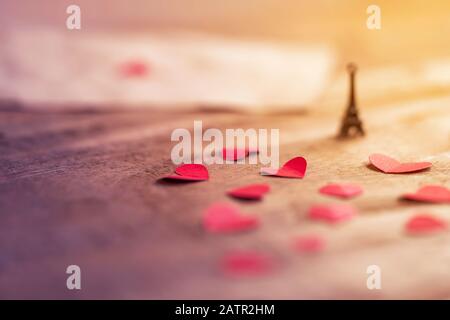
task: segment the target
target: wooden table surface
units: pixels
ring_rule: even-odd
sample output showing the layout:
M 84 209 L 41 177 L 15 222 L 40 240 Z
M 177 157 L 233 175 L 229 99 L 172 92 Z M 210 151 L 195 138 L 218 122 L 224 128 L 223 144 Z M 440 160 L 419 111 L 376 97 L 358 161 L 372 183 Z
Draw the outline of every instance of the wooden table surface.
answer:
M 0 298 L 232 298 L 236 299 L 251 298 L 450 298 L 450 236 L 448 232 L 426 237 L 409 237 L 404 232 L 404 222 L 416 213 L 425 212 L 434 214 L 450 222 L 449 206 L 409 203 L 398 199 L 401 194 L 414 191 L 423 184 L 437 184 L 449 187 L 450 159 L 450 97 L 446 95 L 428 96 L 412 101 L 366 103 L 361 110 L 368 136 L 341 142 L 334 138 L 343 109 L 344 92 L 341 103 L 313 107 L 297 114 L 254 115 L 216 111 L 168 112 L 154 110 L 97 112 L 88 110 L 77 112 L 38 112 L 11 108 L 0 112 Z M 158 184 L 158 178 L 172 171 L 170 134 L 175 127 L 192 129 L 194 120 L 202 120 L 205 128 L 280 128 L 280 162 L 298 155 L 304 156 L 309 164 L 304 180 L 268 178 L 259 175 L 259 165 L 210 165 L 210 181 L 191 184 Z M 316 203 L 343 202 L 319 195 L 317 189 L 328 182 L 353 182 L 362 185 L 365 191 L 361 197 L 348 201 L 359 209 L 359 217 L 335 227 L 311 221 L 305 217 L 309 206 Z M 262 225 L 258 230 L 234 235 L 209 235 L 201 229 L 202 210 L 215 201 L 233 202 L 245 212 L 254 213 L 261 217 Z M 231 279 L 220 272 L 219 261 L 226 252 L 235 249 L 260 250 L 275 257 L 280 266 L 271 276 Z M 367 167 L 368 156 L 376 151 L 404 160 L 428 160 L 434 164 L 430 170 L 413 174 L 387 175 Z M 231 187 L 258 182 L 269 182 L 273 191 L 260 203 L 239 202 L 226 197 L 225 191 Z M 327 241 L 326 251 L 315 255 L 298 254 L 291 249 L 294 236 L 312 232 L 322 235 Z M 69 291 L 66 287 L 66 267 L 72 264 L 80 265 L 82 272 L 82 291 Z M 366 268 L 373 264 L 380 266 L 382 273 L 382 290 L 368 290 Z
M 250 14 L 236 15 L 232 9 L 231 35 L 239 35 L 252 28 L 275 37 L 282 31 L 295 42 L 311 40 L 337 46 L 337 66 L 340 71 L 349 60 L 360 64 L 357 87 L 361 116 L 368 133 L 366 137 L 344 141 L 335 138 L 347 97 L 347 80 L 343 72 L 333 79 L 321 100 L 298 112 L 263 115 L 200 110 L 190 111 L 152 109 L 96 111 L 84 108 L 63 112 L 65 106 L 54 106 L 49 110 L 0 102 L 0 298 L 50 298 L 229 299 L 262 298 L 266 299 L 341 298 L 379 299 L 414 298 L 450 299 L 450 232 L 445 232 L 425 237 L 412 237 L 405 234 L 403 225 L 414 214 L 427 212 L 450 222 L 450 206 L 412 203 L 398 199 L 401 194 L 416 191 L 421 185 L 434 184 L 450 187 L 450 58 L 450 43 L 442 36 L 449 32 L 448 1 L 382 1 L 382 8 L 382 30 L 372 31 L 366 28 L 366 2 L 354 1 L 349 5 L 327 1 L 316 4 L 293 1 L 290 6 L 261 7 L 260 24 L 249 23 Z M 280 161 L 284 162 L 295 156 L 303 156 L 309 161 L 305 179 L 280 179 L 259 176 L 260 165 L 210 165 L 210 181 L 191 184 L 159 184 L 158 179 L 172 171 L 170 133 L 177 128 L 192 129 L 194 120 L 202 120 L 205 128 L 280 128 Z M 364 195 L 345 202 L 358 208 L 359 216 L 335 227 L 311 221 L 305 216 L 311 204 L 342 202 L 319 194 L 317 189 L 329 182 L 354 182 L 364 187 Z M 233 203 L 244 211 L 261 216 L 262 226 L 255 231 L 231 235 L 207 235 L 201 227 L 202 211 L 217 200 Z M 228 278 L 221 271 L 219 261 L 227 251 L 236 249 L 258 250 L 273 256 L 280 266 L 272 275 L 253 278 Z M 387 175 L 367 167 L 368 156 L 377 151 L 405 161 L 425 160 L 434 163 L 430 170 L 412 174 Z M 261 203 L 238 202 L 227 197 L 224 192 L 232 187 L 257 182 L 268 182 L 273 189 Z M 292 241 L 298 234 L 317 233 L 328 242 L 325 251 L 314 255 L 300 254 L 292 250 Z M 66 289 L 66 267 L 73 264 L 81 266 L 82 290 Z M 7 45 L 11 57 L 26 56 L 32 72 L 38 79 L 42 76 L 34 67 L 40 66 L 33 53 L 29 56 L 22 46 Z M 381 267 L 381 290 L 368 290 L 366 269 L 370 264 Z M 22 19 L 5 10 L 15 29 L 28 20 L 34 31 L 40 10 L 32 10 Z M 59 27 L 64 11 L 55 5 L 40 7 L 55 11 Z M 2 77 L 4 83 L 9 83 L 21 65 Z M 51 50 L 50 62 L 68 59 Z M 42 38 L 30 32 L 27 37 L 38 39 L 35 49 L 40 49 Z M 209 19 L 224 25 L 224 20 L 204 14 Z M 64 46 L 68 51 L 76 53 L 76 46 Z M 94 58 L 85 65 L 99 63 Z M 52 78 L 56 86 L 62 80 Z M 69 76 L 70 84 L 79 85 Z

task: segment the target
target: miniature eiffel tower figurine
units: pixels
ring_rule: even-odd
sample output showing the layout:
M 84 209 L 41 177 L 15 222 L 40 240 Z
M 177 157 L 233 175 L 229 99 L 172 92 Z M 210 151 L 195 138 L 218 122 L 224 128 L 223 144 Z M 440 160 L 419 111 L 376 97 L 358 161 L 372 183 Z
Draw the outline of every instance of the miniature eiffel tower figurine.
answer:
M 357 68 L 355 64 L 351 63 L 347 65 L 347 69 L 350 77 L 350 88 L 348 106 L 343 118 L 338 138 L 344 138 L 357 135 L 364 135 L 365 133 L 363 129 L 362 123 L 358 116 L 358 111 L 356 106 L 355 93 L 355 75 Z

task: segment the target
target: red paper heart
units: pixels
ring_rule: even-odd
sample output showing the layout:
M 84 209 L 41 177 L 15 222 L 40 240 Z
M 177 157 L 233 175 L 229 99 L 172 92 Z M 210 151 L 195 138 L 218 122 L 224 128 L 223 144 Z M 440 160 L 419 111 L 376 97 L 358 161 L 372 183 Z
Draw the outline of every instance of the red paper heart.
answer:
M 363 189 L 359 186 L 354 184 L 329 184 L 319 189 L 319 192 L 323 194 L 338 197 L 345 198 L 349 198 L 354 197 L 362 193 Z
M 418 201 L 422 202 L 441 203 L 450 203 L 450 190 L 444 187 L 435 185 L 429 185 L 422 187 L 414 193 L 411 193 L 403 195 L 403 198 L 410 200 Z
M 321 236 L 317 235 L 303 235 L 305 236 L 300 236 L 295 239 L 294 242 L 294 249 L 300 252 L 319 252 L 323 250 L 325 246 L 325 242 L 324 240 Z
M 220 203 L 216 203 L 207 208 L 204 214 L 203 221 L 203 225 L 206 231 L 213 233 L 219 233 L 236 232 L 254 229 L 259 225 L 259 220 L 257 216 L 242 215 L 239 209 L 229 204 Z
M 447 227 L 447 223 L 444 221 L 430 215 L 426 214 L 420 214 L 412 218 L 406 223 L 405 228 L 408 233 L 413 234 L 427 234 L 445 230 Z
M 286 162 L 280 169 L 272 168 L 261 168 L 261 175 L 267 175 L 280 177 L 295 178 L 304 178 L 307 166 L 307 162 L 305 158 L 301 157 L 296 157 Z
M 253 185 L 249 185 L 231 190 L 226 193 L 229 195 L 238 198 L 242 199 L 253 200 L 261 200 L 264 195 L 265 194 L 270 191 L 270 186 L 266 184 L 251 184 Z
M 149 72 L 149 68 L 147 64 L 143 62 L 139 61 L 128 61 L 130 62 L 123 63 L 120 67 L 121 74 L 125 77 L 143 77 L 147 76 Z
M 252 251 L 235 251 L 237 252 L 232 252 L 225 255 L 222 260 L 222 267 L 224 271 L 227 275 L 234 276 L 258 276 L 265 275 L 273 271 L 275 267 L 275 264 L 272 258 L 268 255 Z
M 428 168 L 432 166 L 432 163 L 428 162 L 403 163 L 396 160 L 387 156 L 380 154 L 373 154 L 369 156 L 369 160 L 371 164 L 380 170 L 385 173 L 406 173 L 420 171 Z
M 316 220 L 322 220 L 328 223 L 336 223 L 347 220 L 351 219 L 357 214 L 357 210 L 353 206 L 345 204 L 327 204 L 325 205 L 316 205 L 311 207 L 309 211 L 309 218 Z
M 208 180 L 209 176 L 207 168 L 201 164 L 184 164 L 178 167 L 177 167 L 174 174 L 164 177 L 164 179 L 178 180 L 191 181 L 201 181 Z

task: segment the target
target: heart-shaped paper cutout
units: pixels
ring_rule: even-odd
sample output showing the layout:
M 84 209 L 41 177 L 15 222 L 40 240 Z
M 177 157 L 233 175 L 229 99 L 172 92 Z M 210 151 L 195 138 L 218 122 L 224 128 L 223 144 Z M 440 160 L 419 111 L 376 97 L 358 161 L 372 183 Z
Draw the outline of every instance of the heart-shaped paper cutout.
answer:
M 245 148 L 237 148 L 231 149 L 223 148 L 222 152 L 222 156 L 224 160 L 237 161 L 245 158 L 250 154 L 249 149 Z
M 235 251 L 237 252 L 232 252 L 225 255 L 222 260 L 222 267 L 225 273 L 230 276 L 260 276 L 265 275 L 272 272 L 275 268 L 275 264 L 272 258 L 268 255 L 257 252 L 251 251 Z
M 405 226 L 406 231 L 411 234 L 428 234 L 440 231 L 447 230 L 447 223 L 440 219 L 432 216 L 428 214 L 421 214 L 415 216 L 408 221 Z
M 353 206 L 345 204 L 327 204 L 323 205 L 315 205 L 310 208 L 309 213 L 309 217 L 314 220 L 321 220 L 331 224 L 340 222 L 352 219 L 357 214 L 357 210 Z
M 363 190 L 360 186 L 353 184 L 329 184 L 319 189 L 319 192 L 323 194 L 342 198 L 351 198 L 361 194 Z
M 325 247 L 325 242 L 323 238 L 321 236 L 317 235 L 305 235 L 297 237 L 294 241 L 294 248 L 296 251 L 303 252 L 318 252 L 322 251 Z
M 120 71 L 123 76 L 131 78 L 132 77 L 143 77 L 147 76 L 149 72 L 149 68 L 147 64 L 145 62 L 139 61 L 135 60 L 137 61 L 129 61 L 125 63 L 123 63 L 120 67 Z
M 407 173 L 420 171 L 431 167 L 433 163 L 426 162 L 402 163 L 392 158 L 385 155 L 379 154 L 373 154 L 369 156 L 369 160 L 371 164 L 380 170 L 385 173 Z
M 435 185 L 430 185 L 422 187 L 414 193 L 404 194 L 402 198 L 415 201 L 435 203 L 450 203 L 450 190 L 444 187 Z
M 259 153 L 259 151 L 257 147 L 236 148 L 237 147 L 233 148 L 223 148 L 222 151 L 222 156 L 224 160 L 235 161 L 237 161 L 243 159 L 247 157 L 251 154 L 255 154 Z
M 164 179 L 178 180 L 187 181 L 201 181 L 208 180 L 209 176 L 208 170 L 204 165 L 200 164 L 183 164 L 175 169 L 175 173 L 171 175 L 164 177 Z
M 246 215 L 241 214 L 238 208 L 229 204 L 223 203 L 216 203 L 207 208 L 204 214 L 203 221 L 203 225 L 206 231 L 213 233 L 224 233 L 244 231 L 254 229 L 259 226 L 259 221 L 258 217 L 254 216 Z
M 249 185 L 242 187 L 234 189 L 228 191 L 227 194 L 236 198 L 250 200 L 260 200 L 266 193 L 270 191 L 270 186 L 267 184 L 251 184 L 253 185 Z
M 258 154 L 259 152 L 259 148 L 257 147 L 246 147 L 246 151 L 247 150 L 249 154 Z
M 307 166 L 307 162 L 305 158 L 301 157 L 296 157 L 286 162 L 280 169 L 272 168 L 261 168 L 261 174 L 266 175 L 280 177 L 293 178 L 297 178 L 302 179 L 305 175 Z

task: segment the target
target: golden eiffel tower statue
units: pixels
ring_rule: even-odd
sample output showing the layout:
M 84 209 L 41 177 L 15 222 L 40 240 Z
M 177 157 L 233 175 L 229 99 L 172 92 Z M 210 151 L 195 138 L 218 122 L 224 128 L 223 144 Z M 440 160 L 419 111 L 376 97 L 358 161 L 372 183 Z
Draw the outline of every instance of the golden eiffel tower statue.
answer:
M 362 137 L 365 133 L 362 124 L 361 120 L 359 119 L 355 96 L 355 76 L 357 68 L 355 64 L 351 63 L 347 65 L 347 70 L 349 74 L 350 80 L 350 86 L 348 106 L 345 114 L 344 115 L 338 137 L 343 138 L 360 135 Z

